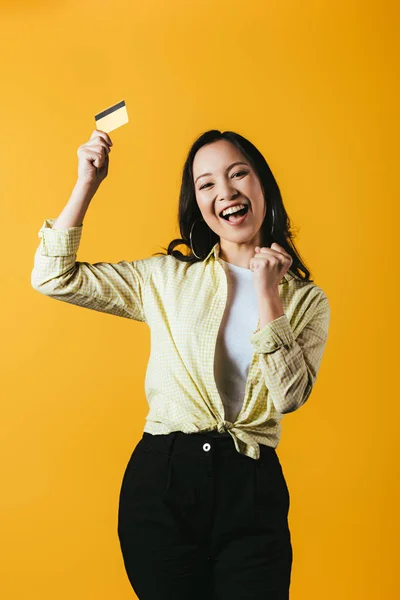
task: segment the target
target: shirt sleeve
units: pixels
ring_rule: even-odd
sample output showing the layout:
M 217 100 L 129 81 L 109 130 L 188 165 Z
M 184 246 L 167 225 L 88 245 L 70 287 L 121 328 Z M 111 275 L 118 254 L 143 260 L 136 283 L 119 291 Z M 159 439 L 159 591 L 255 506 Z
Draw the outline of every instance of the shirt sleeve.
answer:
M 277 411 L 283 414 L 293 412 L 302 406 L 309 398 L 316 381 L 327 340 L 330 320 L 330 306 L 328 298 L 321 288 L 315 285 L 315 291 L 305 310 L 295 311 L 297 323 L 292 327 L 286 314 L 280 316 L 252 334 L 251 339 L 255 352 L 258 353 L 260 368 L 267 388 Z
M 46 219 L 37 235 L 41 240 L 34 257 L 34 265 L 31 275 L 31 285 L 37 291 L 51 298 L 90 309 L 147 323 L 144 302 L 147 281 L 159 255 L 130 262 L 125 260 L 116 263 L 98 262 L 93 264 L 75 261 L 80 242 L 83 225 L 62 229 L 51 229 L 55 219 Z

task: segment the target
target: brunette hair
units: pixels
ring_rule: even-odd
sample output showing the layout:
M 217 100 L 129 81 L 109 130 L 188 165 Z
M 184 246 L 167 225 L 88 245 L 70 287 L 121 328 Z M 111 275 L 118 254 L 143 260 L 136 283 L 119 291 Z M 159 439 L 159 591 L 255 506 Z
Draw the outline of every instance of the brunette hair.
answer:
M 310 272 L 302 260 L 294 244 L 294 234 L 291 226 L 290 219 L 285 209 L 279 187 L 266 160 L 260 151 L 248 140 L 236 132 L 230 131 L 209 130 L 199 136 L 192 145 L 190 149 L 184 164 L 180 191 L 178 213 L 179 228 L 182 237 L 174 239 L 169 243 L 168 248 L 164 248 L 165 252 L 157 252 L 152 255 L 172 255 L 180 261 L 193 263 L 204 260 L 220 237 L 208 227 L 202 216 L 196 198 L 193 177 L 193 161 L 198 150 L 205 145 L 224 139 L 235 145 L 251 164 L 259 179 L 267 206 L 266 214 L 261 227 L 262 246 L 269 248 L 274 241 L 282 246 L 292 257 L 293 261 L 289 270 L 297 277 L 305 281 L 314 282 L 310 278 Z M 193 254 L 190 244 L 190 232 L 195 219 L 200 221 L 193 228 L 192 241 L 196 254 L 204 258 L 198 258 Z M 189 254 L 185 255 L 174 248 L 182 243 L 189 248 Z M 300 272 L 304 273 L 303 277 Z

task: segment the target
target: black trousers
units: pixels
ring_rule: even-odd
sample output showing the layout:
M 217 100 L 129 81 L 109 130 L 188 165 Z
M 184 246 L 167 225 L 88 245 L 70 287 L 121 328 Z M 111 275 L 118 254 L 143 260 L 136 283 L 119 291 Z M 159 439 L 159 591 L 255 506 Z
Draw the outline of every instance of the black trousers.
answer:
M 279 460 L 274 448 L 260 444 L 261 459 L 255 460 L 237 452 L 230 434 L 188 434 L 179 431 L 166 435 L 152 435 L 146 432 L 133 451 L 125 471 L 120 492 L 118 516 L 118 534 L 126 572 L 135 594 L 142 600 L 288 600 L 292 562 L 291 536 L 288 525 L 289 493 Z

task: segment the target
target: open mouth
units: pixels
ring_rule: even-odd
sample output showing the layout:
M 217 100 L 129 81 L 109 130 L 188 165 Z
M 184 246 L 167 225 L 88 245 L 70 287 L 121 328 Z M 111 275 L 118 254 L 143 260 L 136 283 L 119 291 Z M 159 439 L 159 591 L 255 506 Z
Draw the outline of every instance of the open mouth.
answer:
M 244 221 L 244 217 L 247 213 L 249 209 L 250 208 L 247 204 L 244 208 L 234 213 L 223 216 L 221 214 L 218 216 L 231 224 L 239 223 Z

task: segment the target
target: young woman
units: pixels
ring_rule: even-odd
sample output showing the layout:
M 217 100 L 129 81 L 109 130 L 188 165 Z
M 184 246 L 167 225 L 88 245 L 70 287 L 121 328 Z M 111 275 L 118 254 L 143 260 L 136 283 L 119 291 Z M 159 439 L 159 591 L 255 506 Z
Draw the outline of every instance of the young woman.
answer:
M 282 415 L 295 411 L 307 401 L 314 387 L 327 339 L 330 313 L 327 295 L 311 279 L 294 246 L 289 221 L 276 180 L 262 154 L 247 140 L 235 132 L 206 131 L 191 147 L 183 171 L 178 213 L 181 237 L 170 242 L 167 252 L 132 261 L 87 263 L 76 261 L 85 213 L 98 187 L 107 174 L 111 141 L 107 133 L 95 129 L 89 141 L 78 149 L 78 179 L 69 201 L 57 220 L 47 219 L 38 233 L 41 241 L 35 255 L 31 284 L 37 291 L 61 301 L 147 323 L 151 333 L 151 351 L 144 385 L 149 408 L 142 438 L 133 451 L 124 474 L 119 500 L 118 533 L 125 567 L 132 586 L 140 600 L 205 600 L 288 600 L 293 555 L 288 520 L 290 495 L 276 450 L 280 439 Z M 182 243 L 188 247 L 188 255 L 173 249 Z

